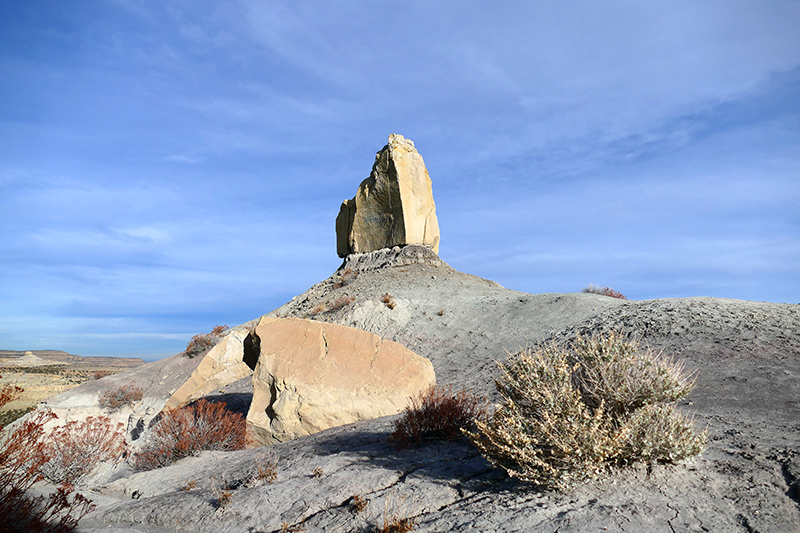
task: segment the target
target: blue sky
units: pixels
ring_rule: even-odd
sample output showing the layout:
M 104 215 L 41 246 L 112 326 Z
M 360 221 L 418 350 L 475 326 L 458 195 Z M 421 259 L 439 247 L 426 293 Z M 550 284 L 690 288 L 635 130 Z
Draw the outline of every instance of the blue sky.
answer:
M 575 292 L 590 284 L 609 285 L 633 299 L 709 296 L 792 303 L 800 301 L 800 1 L 721 0 L 518 2 L 241 1 L 0 1 L 0 349 L 58 349 L 82 355 L 138 356 L 150 360 L 180 352 L 190 337 L 220 324 L 235 325 L 263 315 L 332 273 L 342 261 L 336 255 L 334 221 L 342 200 L 352 197 L 391 132 L 414 140 L 431 174 L 441 232 L 440 256 L 453 267 L 525 292 Z

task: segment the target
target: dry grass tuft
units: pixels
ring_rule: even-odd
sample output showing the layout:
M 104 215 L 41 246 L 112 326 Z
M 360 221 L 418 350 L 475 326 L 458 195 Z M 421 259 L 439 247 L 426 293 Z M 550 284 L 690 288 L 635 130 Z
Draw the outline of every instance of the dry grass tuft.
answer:
M 271 484 L 277 481 L 277 468 L 278 460 L 273 453 L 266 453 L 256 457 L 256 468 L 257 470 L 256 479 L 265 481 L 266 483 Z
M 396 305 L 396 301 L 390 293 L 385 293 L 381 298 L 381 302 L 382 302 L 390 309 L 394 309 Z
M 584 288 L 582 292 L 587 293 L 597 294 L 601 295 L 620 299 L 627 300 L 627 298 L 621 293 L 607 286 L 603 287 L 599 287 L 591 284 L 585 288 Z
M 434 385 L 428 390 L 413 398 L 401 417 L 394 424 L 394 430 L 390 437 L 391 441 L 401 448 L 420 444 L 426 440 L 452 440 L 461 436 L 463 431 L 472 428 L 475 420 L 485 417 L 486 402 L 465 390 L 454 391 L 451 386 Z
M 143 397 L 143 390 L 139 387 L 137 387 L 132 384 L 121 385 L 121 386 L 103 391 L 100 395 L 98 401 L 100 407 L 106 408 L 111 410 L 115 410 L 119 409 L 125 405 L 133 406 L 134 403 L 140 401 Z
M 508 362 L 500 365 L 502 375 L 495 383 L 502 398 L 491 419 L 477 422 L 478 432 L 468 433 L 473 442 L 490 462 L 505 469 L 509 475 L 546 487 L 567 486 L 598 475 L 609 467 L 639 462 L 673 462 L 701 453 L 706 439 L 705 433 L 695 435 L 692 420 L 684 417 L 675 408 L 675 403 L 691 391 L 694 383 L 681 364 L 653 352 L 639 350 L 636 341 L 625 342 L 620 334 L 613 333 L 606 337 L 578 338 L 569 352 L 553 344 L 523 350 L 509 356 Z
M 368 503 L 366 499 L 362 496 L 357 494 L 351 497 L 350 504 L 350 508 L 355 514 L 359 514 L 365 511 L 367 507 Z
M 358 275 L 358 272 L 351 269 L 352 268 L 348 268 L 339 273 L 336 281 L 333 282 L 333 288 L 340 288 L 346 286 L 356 279 Z
M 298 533 L 306 531 L 303 525 L 303 522 L 292 524 L 287 523 L 289 522 L 282 522 L 280 532 L 283 533 Z
M 335 311 L 351 305 L 355 301 L 355 297 L 343 295 L 332 302 L 328 301 L 317 304 L 311 311 L 311 315 L 315 315 Z

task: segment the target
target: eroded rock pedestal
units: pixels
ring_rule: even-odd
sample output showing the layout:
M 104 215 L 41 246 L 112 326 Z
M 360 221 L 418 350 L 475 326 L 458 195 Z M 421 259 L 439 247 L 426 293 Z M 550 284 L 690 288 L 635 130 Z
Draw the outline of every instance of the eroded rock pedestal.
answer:
M 438 254 L 440 236 L 433 198 L 431 181 L 421 156 L 417 151 L 413 142 L 393 133 L 384 148 L 378 152 L 370 176 L 360 184 L 356 195 L 353 199 L 344 201 L 336 221 L 337 251 L 339 257 L 410 244 L 426 245 Z
M 263 317 L 245 342 L 245 362 L 254 366 L 252 403 L 247 418 L 248 439 L 256 446 L 289 440 L 337 426 L 398 413 L 407 406 L 411 397 L 427 389 L 436 382 L 432 362 L 399 344 L 365 331 L 334 324 L 302 319 Z

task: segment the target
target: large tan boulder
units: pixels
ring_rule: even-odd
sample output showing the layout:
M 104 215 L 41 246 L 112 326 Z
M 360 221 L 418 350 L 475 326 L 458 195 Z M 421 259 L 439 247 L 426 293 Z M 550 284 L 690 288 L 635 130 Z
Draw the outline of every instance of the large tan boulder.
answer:
M 429 246 L 438 254 L 440 236 L 433 197 L 431 181 L 421 156 L 417 151 L 413 142 L 393 133 L 384 148 L 378 152 L 370 176 L 360 184 L 356 195 L 353 199 L 344 201 L 336 221 L 337 253 L 341 257 L 356 253 L 363 253 L 399 245 L 418 244 Z
M 294 318 L 263 317 L 248 339 L 247 345 L 258 352 L 253 379 L 253 398 L 247 418 L 248 437 L 255 446 L 289 440 L 348 423 L 399 413 L 408 405 L 410 397 L 425 390 L 435 383 L 435 375 L 431 362 L 399 344 L 365 331 L 334 324 Z
M 190 377 L 172 394 L 165 404 L 165 409 L 170 409 L 182 407 L 216 390 L 224 389 L 228 385 L 251 375 L 253 371 L 243 362 L 243 342 L 247 335 L 246 331 L 231 330 L 226 336 L 207 353 Z

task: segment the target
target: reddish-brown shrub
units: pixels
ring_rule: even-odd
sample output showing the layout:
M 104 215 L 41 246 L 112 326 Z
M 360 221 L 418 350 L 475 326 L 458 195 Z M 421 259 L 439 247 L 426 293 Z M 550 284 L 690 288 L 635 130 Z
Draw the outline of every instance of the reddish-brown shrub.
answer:
M 64 533 L 74 530 L 79 520 L 94 508 L 92 502 L 80 494 L 73 494 L 72 485 L 64 484 L 48 497 L 32 497 L 26 494 L 33 484 L 40 479 L 39 469 L 50 460 L 52 452 L 48 449 L 44 434 L 44 425 L 56 416 L 50 411 L 39 411 L 9 432 L 0 427 L 0 518 L 0 532 L 53 532 Z M 18 397 L 23 389 L 7 385 L 0 388 L 0 407 Z
M 89 417 L 84 421 L 72 421 L 53 430 L 48 437 L 48 451 L 51 458 L 40 469 L 41 474 L 53 483 L 73 483 L 82 476 L 90 472 L 99 462 L 116 460 L 121 457 L 125 449 L 124 424 L 119 423 L 115 426 L 108 417 Z
M 202 450 L 230 450 L 243 449 L 245 444 L 245 420 L 241 414 L 228 411 L 224 402 L 212 403 L 201 399 L 196 404 L 165 412 L 148 433 L 143 447 L 133 458 L 133 466 L 140 470 L 149 470 L 164 467 L 182 458 L 190 456 Z
M 190 358 L 192 358 L 205 353 L 215 346 L 221 339 L 229 328 L 225 326 L 216 325 L 210 333 L 195 335 L 189 342 L 184 352 L 184 354 Z
M 105 390 L 100 394 L 98 402 L 100 406 L 108 409 L 115 410 L 120 408 L 125 405 L 133 406 L 134 403 L 141 400 L 143 396 L 143 390 L 131 384 L 127 384 L 114 388 Z
M 597 294 L 601 295 L 620 299 L 627 300 L 627 298 L 621 293 L 607 286 L 601 288 L 592 284 L 591 284 L 585 288 L 584 288 L 582 292 L 587 293 Z
M 98 370 L 93 373 L 93 376 L 94 380 L 98 380 L 104 377 L 106 377 L 113 374 L 113 372 L 106 370 Z
M 436 385 L 411 399 L 411 404 L 394 424 L 394 430 L 389 439 L 399 447 L 405 447 L 421 444 L 423 440 L 452 440 L 462 435 L 462 429 L 470 429 L 475 420 L 485 416 L 486 402 L 465 390 L 453 391 L 452 387 Z

